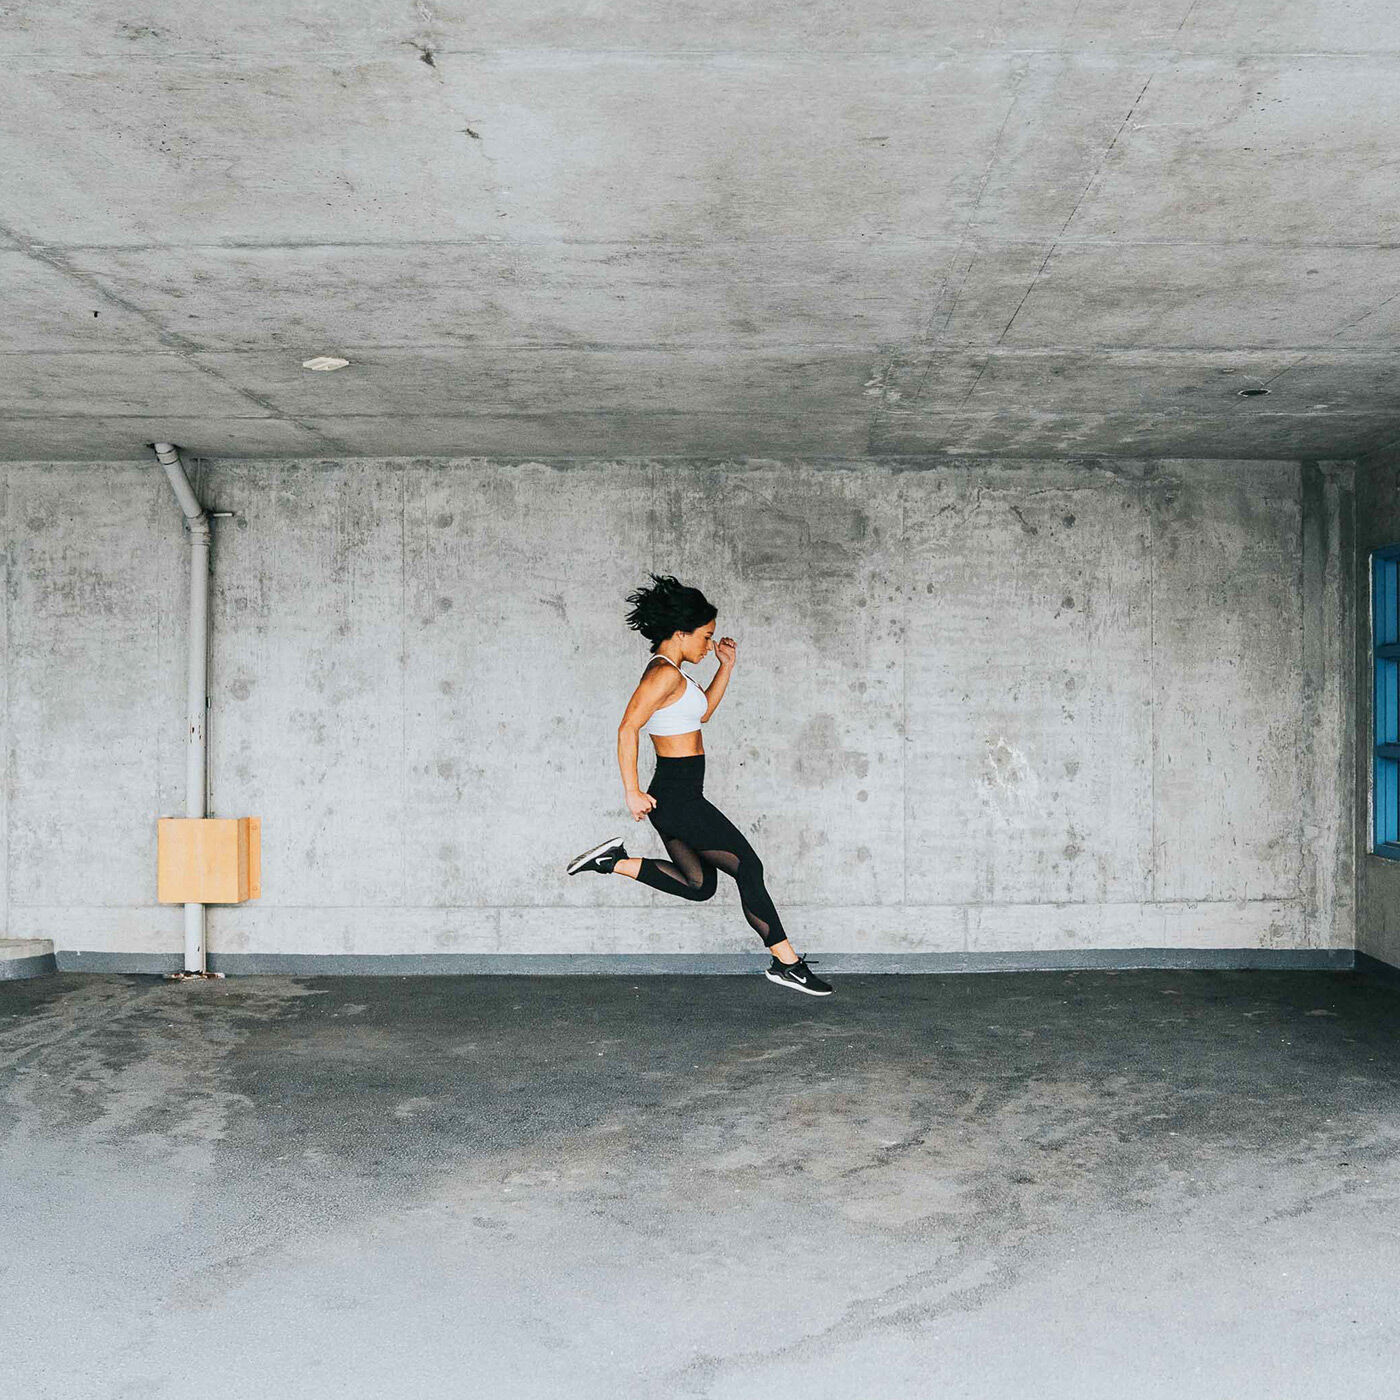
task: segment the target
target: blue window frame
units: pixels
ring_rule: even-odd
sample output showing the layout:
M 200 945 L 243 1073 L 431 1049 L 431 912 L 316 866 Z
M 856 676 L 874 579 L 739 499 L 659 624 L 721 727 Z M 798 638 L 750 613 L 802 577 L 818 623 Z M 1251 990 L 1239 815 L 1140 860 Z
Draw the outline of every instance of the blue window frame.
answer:
M 1374 813 L 1373 852 L 1386 857 L 1400 859 L 1400 545 L 1373 551 L 1371 556 L 1373 669 L 1374 673 L 1373 745 L 1374 749 L 1373 809 Z

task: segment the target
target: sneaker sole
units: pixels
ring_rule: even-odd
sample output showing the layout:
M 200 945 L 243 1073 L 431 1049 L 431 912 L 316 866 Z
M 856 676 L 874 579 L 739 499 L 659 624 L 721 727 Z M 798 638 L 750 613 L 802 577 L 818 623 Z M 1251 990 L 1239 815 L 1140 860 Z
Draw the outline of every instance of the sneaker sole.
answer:
M 571 875 L 582 869 L 588 862 L 610 849 L 621 844 L 621 838 L 613 838 L 574 858 L 567 868 L 567 873 Z
M 766 970 L 764 974 L 767 979 L 776 984 L 792 989 L 797 990 L 809 995 L 820 996 L 831 995 L 831 990 L 823 991 L 815 989 L 810 989 Z

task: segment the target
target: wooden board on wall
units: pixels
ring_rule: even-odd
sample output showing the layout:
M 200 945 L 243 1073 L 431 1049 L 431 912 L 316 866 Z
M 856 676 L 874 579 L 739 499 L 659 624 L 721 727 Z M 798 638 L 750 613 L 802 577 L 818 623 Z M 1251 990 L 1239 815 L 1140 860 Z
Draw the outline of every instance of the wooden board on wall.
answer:
M 260 819 L 256 817 L 234 818 L 158 818 L 158 903 L 240 903 L 260 896 Z

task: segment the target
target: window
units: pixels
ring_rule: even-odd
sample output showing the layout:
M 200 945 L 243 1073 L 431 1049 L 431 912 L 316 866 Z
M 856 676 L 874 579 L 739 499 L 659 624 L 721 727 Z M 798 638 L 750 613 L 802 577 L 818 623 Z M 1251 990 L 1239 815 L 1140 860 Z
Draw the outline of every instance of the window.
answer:
M 1373 769 L 1374 853 L 1400 860 L 1400 545 L 1372 552 L 1372 634 L 1374 675 L 1373 744 Z

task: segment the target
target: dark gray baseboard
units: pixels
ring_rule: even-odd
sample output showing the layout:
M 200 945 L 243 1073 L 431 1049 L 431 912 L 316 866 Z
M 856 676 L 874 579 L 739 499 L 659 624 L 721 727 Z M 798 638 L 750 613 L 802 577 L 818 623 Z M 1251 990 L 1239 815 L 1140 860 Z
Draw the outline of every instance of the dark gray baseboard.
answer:
M 299 976 L 354 975 L 746 975 L 766 966 L 766 954 L 502 954 L 441 953 L 381 954 L 209 953 L 209 970 L 232 976 L 273 974 Z M 1241 969 L 1351 971 L 1358 956 L 1349 949 L 1236 949 L 1136 948 L 1023 952 L 948 953 L 813 953 L 823 973 L 929 974 L 1085 970 L 1220 970 Z M 183 955 L 61 951 L 56 954 L 58 971 L 156 974 L 180 970 Z
M 183 966 L 183 953 L 132 953 L 90 952 L 58 949 L 55 953 L 58 972 L 135 973 L 155 974 L 180 970 Z
M 40 954 L 31 957 L 15 958 L 0 958 L 0 980 L 18 980 L 52 975 L 58 968 L 55 954 Z

